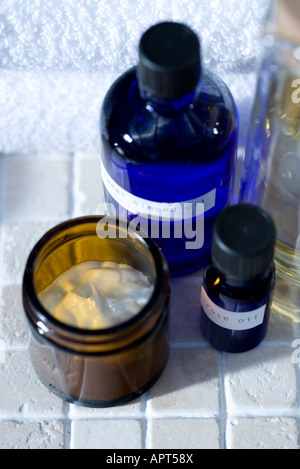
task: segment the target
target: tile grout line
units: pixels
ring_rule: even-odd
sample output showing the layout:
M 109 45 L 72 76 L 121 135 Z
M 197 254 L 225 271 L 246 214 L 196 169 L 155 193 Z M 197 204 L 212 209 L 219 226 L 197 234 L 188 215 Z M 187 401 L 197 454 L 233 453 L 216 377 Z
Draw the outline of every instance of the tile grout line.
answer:
M 71 446 L 71 432 L 72 420 L 69 416 L 70 410 L 70 405 L 68 402 L 64 402 L 63 405 L 63 409 L 64 417 L 63 421 L 64 429 L 64 440 L 63 444 L 64 444 L 63 448 L 66 449 L 72 449 Z
M 2 268 L 3 264 L 2 260 L 3 250 L 3 245 L 2 241 L 3 237 L 3 225 L 5 205 L 5 182 L 4 173 L 5 169 L 6 157 L 3 153 L 1 156 L 0 154 L 0 283 L 1 285 L 2 273 Z
M 296 368 L 296 379 L 297 399 L 297 404 L 296 402 L 298 412 L 296 417 L 298 432 L 298 449 L 300 449 L 300 362 L 299 360 L 299 363 L 293 363 Z M 300 339 L 300 323 L 298 323 L 294 322 L 293 326 L 294 332 L 294 336 L 296 339 Z M 297 356 L 300 360 L 300 353 L 298 351 Z
M 4 186 L 4 171 L 5 155 L 0 155 L 0 286 L 1 292 L 0 290 L 1 295 L 0 300 L 1 302 L 2 294 L 2 282 L 4 279 L 2 278 L 3 268 L 3 262 L 2 258 L 3 254 L 3 242 L 2 244 L 3 236 L 3 226 L 2 222 L 4 218 L 4 193 L 5 195 Z M 6 344 L 4 339 L 2 339 L 2 332 L 3 334 L 1 322 L 0 323 L 0 367 L 3 362 L 5 363 L 6 359 Z
M 4 174 L 6 170 L 7 155 L 0 155 L 1 160 L 0 183 L 0 206 L 1 220 L 0 218 L 1 224 L 5 217 L 5 199 L 6 199 L 5 195 L 5 191 L 6 187 Z
M 70 191 L 70 212 L 71 218 L 77 217 L 83 215 L 80 210 L 80 206 L 83 201 L 85 197 L 85 194 L 81 192 L 80 187 L 80 162 L 82 161 L 77 153 L 72 153 L 72 158 L 71 175 L 70 180 L 71 178 Z
M 73 219 L 75 207 L 75 153 L 73 152 L 69 154 L 69 179 L 68 202 L 68 216 Z M 72 418 L 70 418 L 70 404 L 67 402 L 63 402 L 63 409 L 64 417 L 63 421 L 64 429 L 64 449 L 71 449 L 72 429 Z
M 150 392 L 149 390 L 143 394 L 142 399 L 142 404 L 141 411 L 143 415 L 140 420 L 141 422 L 142 440 L 141 449 L 147 449 L 147 444 L 149 437 L 149 420 L 147 416 L 147 409 L 149 398 Z
M 297 385 L 297 401 L 298 415 L 297 419 L 298 435 L 298 447 L 300 450 L 300 362 L 294 365 L 295 366 L 297 367 L 296 373 Z M 295 327 L 295 334 L 296 338 L 300 339 L 300 328 L 298 325 L 298 330 L 296 333 L 296 324 Z M 299 332 L 298 338 L 297 336 L 297 332 Z M 300 357 L 300 355 L 298 352 L 298 356 Z
M 32 422 L 39 422 L 43 420 L 51 421 L 55 420 L 59 420 L 65 423 L 67 429 L 72 422 L 86 420 L 92 421 L 107 420 L 109 419 L 113 421 L 128 420 L 134 420 L 147 422 L 147 425 L 150 421 L 169 420 L 184 420 L 199 419 L 206 420 L 217 419 L 221 416 L 213 414 L 204 416 L 193 413 L 185 415 L 180 414 L 162 414 L 158 416 L 154 415 L 152 417 L 148 418 L 141 415 L 118 415 L 114 416 L 108 415 L 96 416 L 98 417 L 83 416 L 75 418 L 69 417 L 68 412 L 63 409 L 62 413 L 46 414 L 40 413 L 23 415 L 21 412 L 3 413 L 0 417 L 0 421 L 12 420 L 21 423 Z M 238 412 L 226 415 L 226 418 L 239 419 L 245 418 L 249 419 L 266 418 L 289 418 L 298 420 L 300 419 L 299 410 L 294 408 L 284 410 L 275 408 L 260 412 L 251 411 L 242 413 L 238 413 Z M 147 443 L 149 439 L 147 434 L 146 437 L 141 439 Z M 68 443 L 70 435 L 69 433 L 66 437 L 66 442 Z M 70 403 L 64 402 L 64 406 Z M 145 448 L 147 449 L 147 444 L 145 444 Z M 225 450 L 228 445 L 226 444 Z
M 171 350 L 199 350 L 203 349 L 204 350 L 216 350 L 208 343 L 200 339 L 199 341 L 195 340 L 196 341 L 190 341 L 186 340 L 181 342 L 179 341 L 171 341 Z M 262 349 L 275 347 L 290 348 L 291 346 L 291 342 L 287 340 L 265 340 L 258 345 Z
M 61 161 L 68 161 L 71 151 L 53 151 L 49 152 L 29 151 L 24 153 L 20 152 L 3 154 L 1 155 L 8 158 L 12 161 L 16 161 L 16 162 L 25 160 L 30 162 L 34 162 L 38 161 L 42 162 Z
M 219 423 L 221 443 L 221 449 L 227 449 L 227 431 L 226 433 L 228 414 L 227 410 L 226 387 L 226 382 L 225 384 L 226 376 L 226 357 L 224 353 L 220 351 L 219 356 L 219 397 L 220 401 L 219 418 Z
M 46 217 L 36 216 L 37 217 L 31 216 L 26 216 L 22 217 L 22 216 L 18 217 L 8 216 L 5 217 L 5 220 L 11 223 L 16 223 L 20 222 L 27 223 L 36 223 L 40 222 L 42 223 L 53 222 L 57 222 L 64 221 L 66 217 L 64 216 L 66 215 L 62 215 L 58 216 L 54 216 L 52 217 L 44 216 Z
M 73 218 L 75 209 L 75 195 L 76 191 L 75 186 L 76 182 L 75 167 L 76 162 L 75 153 L 71 153 L 70 156 L 69 180 L 69 203 L 68 212 L 70 216 L 70 218 Z

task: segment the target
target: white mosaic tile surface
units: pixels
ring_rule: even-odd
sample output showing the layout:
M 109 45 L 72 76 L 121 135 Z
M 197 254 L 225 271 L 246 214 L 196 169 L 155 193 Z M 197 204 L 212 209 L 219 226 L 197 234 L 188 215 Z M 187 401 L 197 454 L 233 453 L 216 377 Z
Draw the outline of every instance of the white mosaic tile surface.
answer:
M 168 364 L 159 381 L 145 394 L 135 401 L 120 407 L 104 409 L 83 408 L 65 403 L 53 395 L 40 383 L 33 370 L 27 353 L 28 337 L 21 301 L 21 285 L 24 266 L 31 248 L 45 231 L 59 222 L 70 217 L 95 213 L 102 196 L 99 155 L 95 154 L 45 154 L 34 155 L 0 155 L 0 448 L 94 448 L 125 449 L 258 448 L 300 448 L 300 366 L 292 362 L 292 342 L 300 337 L 300 327 L 286 317 L 272 316 L 268 334 L 264 342 L 253 351 L 237 355 L 218 353 L 205 342 L 199 329 L 199 299 L 201 284 L 201 272 L 182 278 L 172 279 L 171 324 L 171 352 Z

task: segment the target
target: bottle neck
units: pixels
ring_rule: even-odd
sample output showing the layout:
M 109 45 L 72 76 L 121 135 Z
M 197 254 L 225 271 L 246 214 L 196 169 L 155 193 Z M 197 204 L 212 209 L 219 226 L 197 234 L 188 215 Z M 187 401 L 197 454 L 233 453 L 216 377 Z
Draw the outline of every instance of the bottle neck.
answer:
M 199 87 L 196 87 L 193 91 L 183 95 L 177 97 L 172 99 L 166 99 L 159 97 L 154 96 L 145 90 L 140 83 L 138 83 L 140 95 L 145 102 L 147 107 L 150 111 L 154 110 L 160 113 L 164 114 L 168 114 L 173 113 L 179 111 L 188 106 L 192 106 L 195 98 L 199 92 Z
M 209 264 L 215 269 L 215 271 L 219 273 L 219 282 L 226 284 L 228 288 L 247 289 L 252 289 L 262 284 L 268 283 L 272 277 L 275 269 L 274 263 L 273 262 L 269 269 L 264 272 L 260 275 L 249 279 L 243 279 L 235 277 L 229 276 L 225 273 L 220 271 L 217 266 L 214 265 L 214 263 Z

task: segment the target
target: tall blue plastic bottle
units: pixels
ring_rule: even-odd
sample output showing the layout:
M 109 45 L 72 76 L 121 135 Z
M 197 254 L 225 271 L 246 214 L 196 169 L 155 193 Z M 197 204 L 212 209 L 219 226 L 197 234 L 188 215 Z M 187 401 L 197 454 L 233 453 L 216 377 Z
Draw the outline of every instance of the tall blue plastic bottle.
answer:
M 153 26 L 144 33 L 139 43 L 139 61 L 137 66 L 127 71 L 114 82 L 106 94 L 101 111 L 101 138 L 103 148 L 101 158 L 105 199 L 109 206 L 114 206 L 114 215 L 133 223 L 154 239 L 161 248 L 167 260 L 172 275 L 181 275 L 200 269 L 206 262 L 210 254 L 213 224 L 219 212 L 230 203 L 233 171 L 236 157 L 238 120 L 236 108 L 230 91 L 221 79 L 201 67 L 200 44 L 197 35 L 183 23 L 163 22 Z

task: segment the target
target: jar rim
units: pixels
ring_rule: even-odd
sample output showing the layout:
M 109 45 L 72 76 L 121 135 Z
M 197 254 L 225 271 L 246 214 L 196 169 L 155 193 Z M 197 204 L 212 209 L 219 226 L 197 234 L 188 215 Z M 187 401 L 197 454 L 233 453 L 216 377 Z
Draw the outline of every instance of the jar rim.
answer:
M 117 218 L 112 218 L 105 215 L 88 215 L 74 218 L 64 221 L 51 228 L 40 238 L 31 251 L 29 255 L 24 269 L 22 295 L 25 312 L 27 317 L 36 324 L 40 321 L 42 333 L 49 337 L 54 334 L 50 327 L 59 328 L 59 331 L 75 335 L 78 340 L 89 337 L 92 338 L 109 336 L 120 332 L 124 332 L 138 324 L 142 320 L 147 317 L 162 292 L 167 288 L 168 280 L 168 265 L 160 249 L 152 239 L 131 229 L 128 223 Z M 136 238 L 143 244 L 144 244 L 149 251 L 154 263 L 156 278 L 154 289 L 146 305 L 142 307 L 140 311 L 131 318 L 113 326 L 100 329 L 93 329 L 81 328 L 70 325 L 57 319 L 43 306 L 38 297 L 34 284 L 34 273 L 35 265 L 42 248 L 59 234 L 75 226 L 93 223 L 96 224 L 105 217 L 108 222 L 110 221 L 117 227 L 121 227 L 125 229 Z

